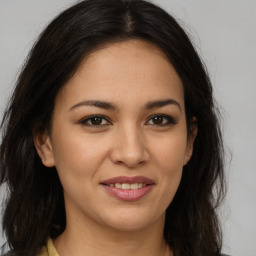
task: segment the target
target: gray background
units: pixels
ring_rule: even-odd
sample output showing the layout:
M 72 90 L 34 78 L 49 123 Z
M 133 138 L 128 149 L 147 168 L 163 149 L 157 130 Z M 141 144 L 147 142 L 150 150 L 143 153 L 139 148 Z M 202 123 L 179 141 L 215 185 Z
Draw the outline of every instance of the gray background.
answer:
M 256 220 L 256 190 L 255 186 L 256 172 L 254 165 L 256 149 L 256 137 L 255 133 L 256 121 L 256 105 L 255 101 L 256 89 L 256 0 L 161 0 L 153 2 L 157 3 L 180 20 L 182 24 L 190 34 L 195 46 L 207 65 L 214 87 L 214 93 L 223 110 L 223 128 L 226 145 L 232 153 L 232 159 L 228 158 L 226 169 L 229 182 L 229 190 L 225 201 L 220 211 L 224 233 L 224 244 L 223 251 L 234 256 L 256 256 L 255 240 Z M 46 0 L 42 1 L 28 0 L 0 0 L 0 118 L 21 66 L 36 37 L 47 23 L 62 10 L 76 2 L 71 0 Z M 0 245 L 5 241 L 0 233 Z M 0 200 L 4 192 L 2 188 Z

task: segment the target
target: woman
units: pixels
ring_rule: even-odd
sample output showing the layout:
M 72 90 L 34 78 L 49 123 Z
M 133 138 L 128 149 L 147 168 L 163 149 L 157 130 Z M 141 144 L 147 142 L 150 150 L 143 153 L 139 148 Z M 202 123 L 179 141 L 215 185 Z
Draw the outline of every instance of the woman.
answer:
M 13 255 L 39 256 L 92 255 L 198 255 L 221 255 L 221 232 L 216 213 L 216 209 L 224 195 L 223 152 L 221 135 L 213 97 L 211 84 L 203 65 L 186 34 L 174 19 L 162 9 L 148 2 L 139 0 L 87 0 L 79 3 L 60 14 L 43 32 L 31 52 L 18 81 L 2 122 L 1 167 L 1 183 L 7 183 L 10 192 L 3 218 L 3 228 Z

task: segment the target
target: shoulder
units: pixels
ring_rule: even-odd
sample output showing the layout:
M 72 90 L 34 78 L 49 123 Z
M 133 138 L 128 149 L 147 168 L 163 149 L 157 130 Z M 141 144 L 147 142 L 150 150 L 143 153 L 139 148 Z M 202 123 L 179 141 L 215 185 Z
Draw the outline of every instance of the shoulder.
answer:
M 4 254 L 1 254 L 0 256 L 24 256 L 24 254 L 21 255 L 17 253 L 11 251 Z M 48 256 L 47 250 L 44 248 L 43 247 L 37 256 Z
M 38 253 L 37 256 L 49 256 L 47 255 L 54 256 L 59 256 L 53 244 L 53 241 L 49 238 L 46 245 L 41 248 Z M 10 251 L 4 254 L 0 254 L 0 256 L 26 256 L 26 254 L 22 254 L 22 255 L 19 253 L 17 253 L 13 251 Z
M 4 254 L 1 254 L 0 256 L 26 256 L 23 254 L 21 255 L 21 254 L 11 251 L 8 252 Z M 37 253 L 37 256 L 48 256 L 48 255 L 46 247 L 43 247 L 40 251 L 38 255 Z M 55 256 L 54 254 L 53 256 Z
M 8 252 L 0 256 L 19 256 L 17 254 L 11 251 L 9 252 Z
M 1 254 L 0 256 L 25 256 L 23 255 L 22 255 L 13 251 L 9 251 L 9 252 L 4 253 L 6 254 Z

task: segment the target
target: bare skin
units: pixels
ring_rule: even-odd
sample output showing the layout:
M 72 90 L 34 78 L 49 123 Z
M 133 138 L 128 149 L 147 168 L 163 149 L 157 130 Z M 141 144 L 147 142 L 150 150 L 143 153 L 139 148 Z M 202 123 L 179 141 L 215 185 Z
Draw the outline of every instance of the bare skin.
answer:
M 122 232 L 114 230 L 111 231 L 108 229 L 103 230 L 102 227 L 96 228 L 94 224 L 92 224 L 92 229 L 89 225 L 86 230 L 82 230 L 81 226 L 77 225 L 74 234 L 66 232 L 55 240 L 54 244 L 60 256 L 77 255 L 91 255 L 100 256 L 122 255 L 127 256 L 132 255 L 137 256 L 141 255 L 158 256 L 171 256 L 173 255 L 170 247 L 166 243 L 161 234 L 160 236 L 162 230 L 157 230 L 153 225 L 149 230 L 135 231 L 130 231 Z M 159 229 L 160 225 L 158 223 L 154 226 Z M 81 237 L 77 237 L 76 233 L 81 234 Z M 95 241 L 95 237 L 98 237 L 97 241 Z
M 183 85 L 177 73 L 162 51 L 151 43 L 139 40 L 132 40 L 108 45 L 102 49 L 96 51 L 84 59 L 77 72 L 57 95 L 53 118 L 51 133 L 38 134 L 35 138 L 35 145 L 44 165 L 49 167 L 56 166 L 64 191 L 67 221 L 66 230 L 53 242 L 60 256 L 68 256 L 72 255 L 81 256 L 115 256 L 119 255 L 128 256 L 169 256 L 173 255 L 172 251 L 164 240 L 163 233 L 166 209 L 172 201 L 180 183 L 183 167 L 189 160 L 192 154 L 194 141 L 197 131 L 197 126 L 191 127 L 191 135 L 188 136 L 185 113 Z M 131 201 L 121 199 L 108 193 L 102 181 L 120 176 L 133 177 L 142 176 L 153 180 L 152 189 L 141 198 Z M 96 115 L 96 120 L 88 119 Z

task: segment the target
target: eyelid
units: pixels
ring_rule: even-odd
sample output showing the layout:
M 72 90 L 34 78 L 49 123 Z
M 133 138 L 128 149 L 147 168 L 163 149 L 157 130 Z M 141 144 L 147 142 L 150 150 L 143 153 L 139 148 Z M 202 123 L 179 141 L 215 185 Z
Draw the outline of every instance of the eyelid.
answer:
M 162 114 L 158 113 L 160 114 L 155 114 L 149 117 L 148 121 L 145 123 L 148 123 L 152 118 L 157 117 L 162 117 L 166 119 L 167 119 L 167 123 L 165 124 L 151 124 L 155 126 L 161 127 L 174 124 L 177 124 L 177 120 L 171 116 L 170 115 Z
M 94 128 L 99 128 L 107 125 L 112 124 L 106 116 L 97 114 L 94 114 L 81 119 L 80 121 L 79 119 L 79 123 L 86 126 Z M 155 114 L 151 116 L 150 116 L 146 122 L 146 125 L 151 125 L 159 127 L 161 127 L 176 124 L 177 124 L 177 120 L 171 116 L 164 114 Z M 108 124 L 104 124 L 96 125 L 91 124 L 91 125 L 86 122 L 96 117 L 99 118 L 101 118 L 109 123 Z M 161 117 L 167 119 L 167 123 L 163 124 L 147 124 L 148 122 L 154 118 L 155 117 Z
M 87 116 L 79 120 L 79 123 L 85 126 L 97 128 L 100 127 L 111 124 L 111 123 L 108 118 L 102 115 L 96 114 L 88 116 Z M 88 121 L 94 118 L 95 118 L 95 117 L 104 119 L 105 120 L 109 123 L 108 124 L 98 125 L 91 125 L 87 124 Z

